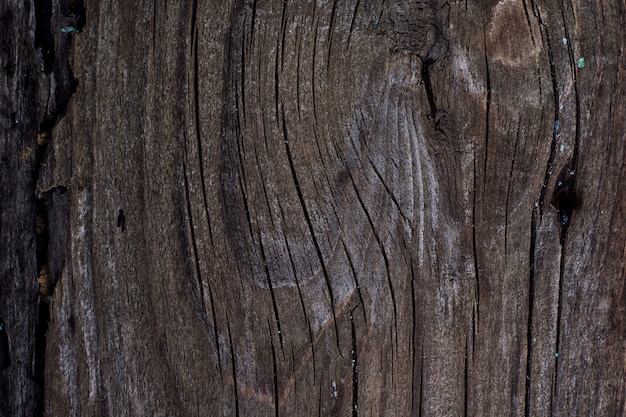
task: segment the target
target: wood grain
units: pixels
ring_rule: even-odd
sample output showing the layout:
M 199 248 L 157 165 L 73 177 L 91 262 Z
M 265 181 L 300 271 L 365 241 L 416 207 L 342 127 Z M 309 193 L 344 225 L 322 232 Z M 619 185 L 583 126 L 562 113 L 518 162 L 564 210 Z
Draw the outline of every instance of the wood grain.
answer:
M 34 382 L 22 404 L 15 388 L 7 388 L 0 415 L 26 415 L 29 406 L 49 415 L 514 415 L 619 415 L 625 413 L 625 223 L 623 103 L 623 5 L 502 1 L 477 4 L 421 1 L 191 2 L 86 3 L 53 3 L 52 10 L 38 9 L 40 37 L 18 68 L 3 51 L 4 78 L 14 98 L 29 90 L 28 109 L 2 116 L 7 146 L 3 148 L 2 213 L 16 213 L 3 219 L 2 237 L 13 243 L 2 251 L 3 279 L 0 307 L 9 334 L 11 365 L 0 374 L 4 381 L 18 381 L 38 347 L 45 346 L 42 365 L 43 401 L 37 405 Z M 44 263 L 53 277 L 47 332 L 35 342 L 38 273 Z M 36 204 L 46 208 L 47 250 L 38 259 L 34 245 Z M 573 173 L 567 189 L 578 196 L 564 227 L 559 172 Z M 36 78 L 38 87 L 21 88 L 9 70 Z M 18 19 L 17 6 L 8 5 L 2 21 Z M 22 259 L 20 280 L 6 259 Z M 59 31 L 70 24 L 80 27 L 79 33 Z M 29 127 L 15 127 L 15 120 L 27 117 Z M 13 185 L 3 179 L 21 171 Z

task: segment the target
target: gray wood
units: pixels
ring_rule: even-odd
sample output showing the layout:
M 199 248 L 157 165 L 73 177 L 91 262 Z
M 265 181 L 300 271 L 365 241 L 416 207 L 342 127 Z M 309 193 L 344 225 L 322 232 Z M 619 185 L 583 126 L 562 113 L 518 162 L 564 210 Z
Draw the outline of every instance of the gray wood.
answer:
M 625 415 L 626 329 L 626 216 L 623 80 L 624 4 L 501 2 L 479 4 L 417 1 L 193 2 L 92 2 L 53 2 L 50 10 L 37 2 L 32 12 L 12 1 L 0 6 L 3 28 L 2 117 L 2 227 L 0 313 L 6 323 L 11 364 L 0 372 L 0 415 L 166 415 L 354 415 L 513 415 Z

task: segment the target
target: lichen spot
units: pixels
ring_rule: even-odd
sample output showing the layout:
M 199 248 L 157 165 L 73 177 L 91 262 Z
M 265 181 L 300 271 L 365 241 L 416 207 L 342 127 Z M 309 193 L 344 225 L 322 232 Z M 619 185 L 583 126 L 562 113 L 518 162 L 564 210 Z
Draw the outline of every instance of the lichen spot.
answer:
M 525 14 L 522 2 L 517 0 L 501 0 L 492 10 L 488 27 L 487 52 L 490 59 L 508 66 L 522 66 L 534 63 L 540 51 L 541 47 L 540 40 L 537 40 L 537 33 L 534 42 L 529 23 Z

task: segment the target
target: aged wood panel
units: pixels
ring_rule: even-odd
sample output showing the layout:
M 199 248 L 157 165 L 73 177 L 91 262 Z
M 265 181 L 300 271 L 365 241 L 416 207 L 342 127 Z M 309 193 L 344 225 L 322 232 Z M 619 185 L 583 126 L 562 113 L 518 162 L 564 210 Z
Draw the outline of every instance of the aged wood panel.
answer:
M 11 364 L 0 372 L 3 415 L 31 415 L 33 409 L 56 415 L 624 415 L 626 349 L 624 137 L 623 4 L 558 4 L 509 0 L 481 4 L 419 1 L 191 2 L 36 2 L 31 12 L 7 2 L 1 18 L 22 35 L 1 51 L 8 98 L 22 106 L 3 112 L 2 207 L 2 279 L 0 313 L 6 324 Z M 34 35 L 21 25 L 35 25 Z

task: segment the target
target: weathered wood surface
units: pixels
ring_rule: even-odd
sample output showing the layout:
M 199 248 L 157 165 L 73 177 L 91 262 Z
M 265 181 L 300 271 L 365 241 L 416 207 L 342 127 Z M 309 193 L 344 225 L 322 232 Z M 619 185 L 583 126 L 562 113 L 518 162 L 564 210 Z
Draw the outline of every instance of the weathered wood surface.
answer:
M 513 1 L 470 3 L 377 1 L 235 2 L 85 2 L 62 2 L 27 10 L 13 1 L 2 4 L 2 95 L 2 226 L 0 314 L 5 319 L 12 362 L 1 374 L 1 415 L 31 415 L 35 407 L 49 415 L 476 415 L 621 415 L 625 413 L 626 333 L 626 222 L 623 47 L 624 5 Z M 36 340 L 45 347 L 45 362 L 35 361 L 35 324 L 37 320 L 37 277 L 44 271 L 51 289 L 47 337 Z M 37 364 L 44 366 L 44 399 L 37 406 Z M 48 132 L 47 144 L 36 145 L 37 131 Z M 43 219 L 45 232 L 36 228 L 36 218 Z M 81 32 L 61 32 L 70 25 Z

